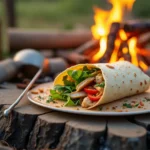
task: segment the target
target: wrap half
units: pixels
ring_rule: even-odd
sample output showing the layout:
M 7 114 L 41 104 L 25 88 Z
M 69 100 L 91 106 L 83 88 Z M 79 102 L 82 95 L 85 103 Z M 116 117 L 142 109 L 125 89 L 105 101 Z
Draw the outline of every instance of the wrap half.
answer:
M 61 73 L 55 78 L 54 82 L 54 86 L 59 85 L 63 85 L 63 77 L 67 75 L 68 70 L 79 70 L 83 68 L 85 66 L 95 68 L 99 68 L 101 71 L 105 84 L 104 90 L 102 95 L 99 100 L 93 103 L 89 106 L 88 105 L 87 109 L 90 109 L 99 105 L 107 103 L 123 98 L 141 93 L 147 90 L 149 90 L 148 89 L 150 85 L 150 77 L 148 76 L 137 67 L 130 63 L 126 61 L 118 61 L 120 62 L 113 63 L 109 64 L 111 63 L 102 64 L 104 63 L 94 64 L 81 64 L 73 66 L 67 69 Z

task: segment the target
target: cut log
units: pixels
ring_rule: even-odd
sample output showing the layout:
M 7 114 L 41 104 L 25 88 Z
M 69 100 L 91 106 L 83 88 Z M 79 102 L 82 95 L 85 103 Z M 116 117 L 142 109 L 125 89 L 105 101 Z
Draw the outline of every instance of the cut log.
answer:
M 28 149 L 42 149 L 42 148 L 46 149 L 51 148 L 49 149 L 57 148 L 55 149 L 60 150 L 64 149 L 67 150 L 72 150 L 76 149 L 80 150 L 85 149 L 90 150 L 94 150 L 102 147 L 104 143 L 103 143 L 105 140 L 106 124 L 105 120 L 101 118 L 98 122 L 96 117 L 82 116 L 78 116 L 71 114 L 61 113 L 57 112 L 53 112 L 51 113 L 39 116 L 35 124 L 33 131 L 30 136 L 28 147 Z
M 32 105 L 27 105 L 23 107 L 21 107 L 21 106 L 15 109 L 14 109 L 9 118 L 6 118 L 2 116 L 3 111 L 8 107 L 4 106 L 3 108 L 0 112 L 1 116 L 0 117 L 0 138 L 7 142 L 8 143 L 12 146 L 17 148 L 18 149 L 22 149 L 26 148 L 27 145 L 30 132 L 31 132 L 36 120 L 37 116 L 41 114 L 43 114 L 47 112 L 50 112 L 50 110 L 39 107 Z
M 17 106 L 12 112 L 8 118 L 6 118 L 3 116 L 3 112 L 7 107 L 8 109 L 9 105 L 3 105 L 6 104 L 10 104 L 15 101 L 22 91 L 23 90 L 14 89 L 10 88 L 12 89 L 6 89 L 0 90 L 0 97 L 1 95 L 0 102 L 1 106 L 0 113 L 0 139 L 7 142 L 10 146 L 15 147 L 18 149 L 22 149 L 26 148 L 28 140 L 29 134 L 31 131 L 33 127 L 35 122 L 38 115 L 43 114 L 50 111 L 51 110 L 40 107 L 34 105 L 29 102 L 25 96 Z
M 26 30 L 20 29 L 9 29 L 8 32 L 8 38 L 9 42 L 10 50 L 15 52 L 15 51 L 26 48 L 41 49 L 50 49 L 54 48 L 61 49 L 67 49 L 74 48 L 78 47 L 84 43 L 92 39 L 92 35 L 90 31 L 84 31 L 76 32 L 78 31 L 66 32 L 68 31 L 60 32 L 59 30 L 59 32 L 45 31 Z
M 134 119 L 136 123 L 145 127 L 146 129 L 150 131 L 150 114 L 146 114 L 144 115 L 140 115 L 135 117 Z
M 83 149 L 89 150 L 102 149 L 104 145 L 105 140 L 106 128 L 106 124 L 105 120 L 101 117 L 95 117 L 76 115 L 72 115 L 71 119 L 67 122 L 63 133 L 60 139 L 59 146 L 58 144 L 57 150 L 85 150 Z
M 107 143 L 109 148 L 111 148 L 111 150 L 146 150 L 147 145 L 146 144 L 146 130 L 142 127 L 135 124 L 129 122 L 125 119 L 117 117 L 118 118 L 114 118 L 108 119 L 108 132 Z
M 148 132 L 147 133 L 147 142 L 148 150 L 150 149 L 150 114 L 145 114 L 147 115 L 140 115 L 135 117 L 134 119 L 136 123 L 146 128 Z
M 51 112 L 53 113 L 47 113 L 49 114 L 42 115 L 38 117 L 32 132 L 31 132 L 28 145 L 27 148 L 30 149 L 41 149 L 56 148 L 56 147 L 59 142 L 60 136 L 62 135 L 65 125 L 65 124 L 67 120 L 66 116 L 55 112 Z

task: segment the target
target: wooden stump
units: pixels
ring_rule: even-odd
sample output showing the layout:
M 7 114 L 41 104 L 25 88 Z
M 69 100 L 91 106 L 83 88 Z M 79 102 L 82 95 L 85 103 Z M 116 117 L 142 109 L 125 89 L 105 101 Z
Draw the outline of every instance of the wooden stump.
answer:
M 148 150 L 150 150 L 150 114 L 147 114 L 145 115 L 136 116 L 135 118 L 135 122 L 140 125 L 146 128 L 147 130 L 147 144 Z
M 120 149 L 121 150 L 137 150 L 146 149 L 146 130 L 144 128 L 130 122 L 125 119 L 119 118 L 115 118 L 108 120 L 108 139 L 107 137 L 108 142 L 108 146 L 111 147 L 112 150 Z
M 16 89 L 14 85 L 6 85 L 5 88 L 0 90 L 0 140 L 6 142 L 10 147 L 14 147 L 17 149 L 21 149 L 34 150 L 38 149 L 73 150 L 105 150 L 103 149 L 112 150 L 147 150 L 147 146 L 149 149 L 149 139 L 150 119 L 149 115 L 144 115 L 132 118 L 132 122 L 126 120 L 129 118 L 119 117 L 109 117 L 91 116 L 70 114 L 59 112 L 52 111 L 48 109 L 37 106 L 29 102 L 25 96 L 20 104 L 16 107 L 8 118 L 3 117 L 3 112 L 18 96 L 23 90 Z

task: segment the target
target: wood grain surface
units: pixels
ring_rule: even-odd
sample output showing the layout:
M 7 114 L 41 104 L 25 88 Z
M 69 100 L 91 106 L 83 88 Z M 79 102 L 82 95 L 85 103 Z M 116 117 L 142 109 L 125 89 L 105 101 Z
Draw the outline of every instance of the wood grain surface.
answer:
M 30 103 L 26 97 L 24 97 L 20 104 L 16 107 L 8 118 L 3 117 L 3 112 L 18 96 L 23 90 L 16 89 L 15 85 L 10 84 L 4 87 L 6 88 L 0 89 L 0 141 L 5 141 L 3 142 L 8 143 L 9 147 L 2 148 L 8 150 L 13 148 L 20 149 L 28 149 L 30 150 L 39 149 L 72 150 L 102 150 L 106 149 L 111 150 L 146 150 L 150 149 L 150 140 L 149 136 L 150 128 L 150 114 L 145 115 L 126 117 L 101 117 L 81 115 L 70 114 L 59 112 L 52 111 L 49 109 L 43 108 Z

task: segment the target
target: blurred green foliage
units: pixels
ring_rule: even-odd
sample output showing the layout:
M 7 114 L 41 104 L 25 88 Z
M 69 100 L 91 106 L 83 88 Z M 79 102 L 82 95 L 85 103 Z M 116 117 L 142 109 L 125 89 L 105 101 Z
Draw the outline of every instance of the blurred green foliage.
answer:
M 93 23 L 93 15 L 94 13 L 92 7 L 95 5 L 102 8 L 109 9 L 111 5 L 105 0 L 14 0 L 16 4 L 17 19 L 17 23 L 19 27 L 42 28 L 49 28 L 72 29 L 76 27 L 76 26 L 83 27 L 87 27 L 89 28 Z M 136 0 L 136 1 L 133 8 L 133 13 L 134 17 L 139 18 L 143 18 L 150 17 L 150 0 Z M 3 0 L 0 0 L 0 16 L 4 15 L 3 3 L 2 5 Z

